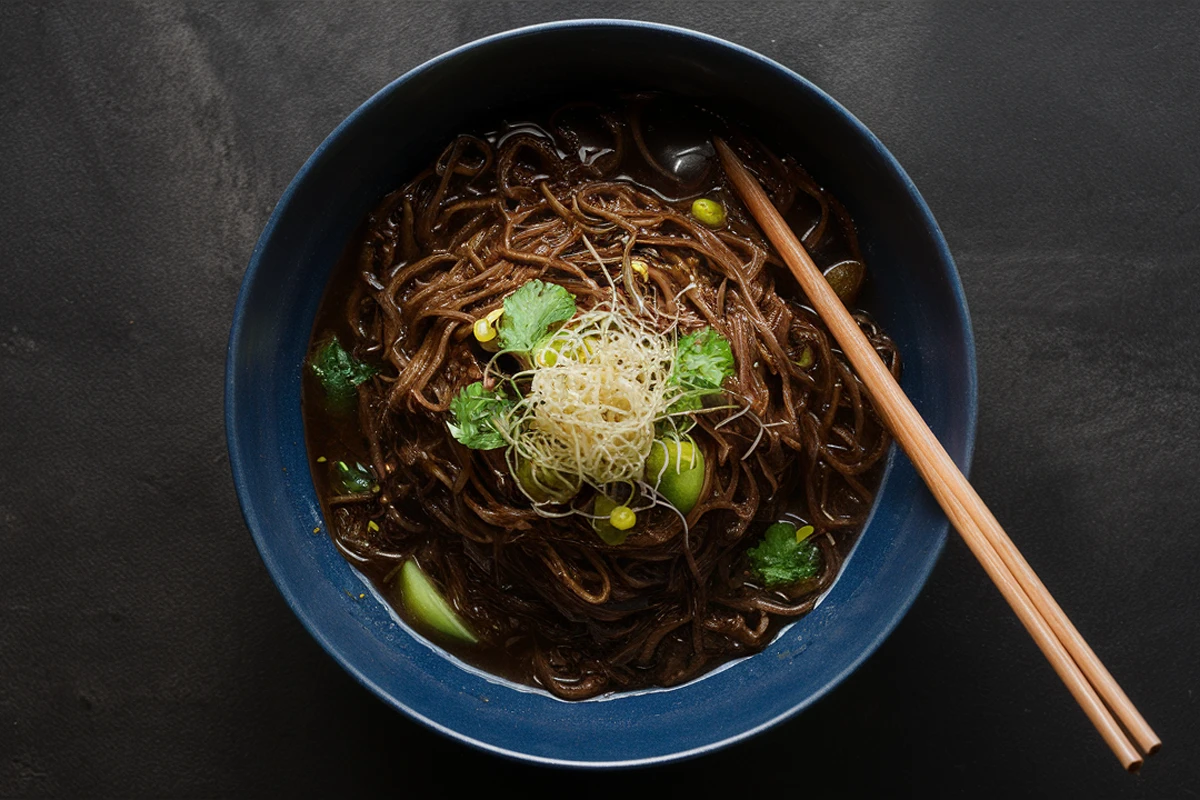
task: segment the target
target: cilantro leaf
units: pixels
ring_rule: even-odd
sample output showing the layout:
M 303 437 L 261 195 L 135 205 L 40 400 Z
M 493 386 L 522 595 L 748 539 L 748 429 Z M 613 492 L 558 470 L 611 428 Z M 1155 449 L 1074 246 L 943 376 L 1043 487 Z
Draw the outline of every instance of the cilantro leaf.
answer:
M 472 449 L 489 450 L 506 446 L 507 442 L 496 427 L 495 419 L 511 407 L 511 401 L 503 394 L 485 389 L 482 383 L 477 381 L 465 387 L 451 401 L 450 406 L 453 422 L 448 422 L 448 428 L 456 440 Z
M 339 460 L 335 465 L 335 472 L 337 479 L 344 490 L 351 493 L 363 493 L 371 491 L 376 484 L 371 469 L 357 462 L 351 465 Z
M 354 358 L 340 343 L 335 335 L 323 345 L 318 348 L 309 361 L 309 367 L 324 389 L 329 401 L 336 405 L 344 405 L 354 398 L 357 387 L 368 380 L 379 372 L 378 368 Z
M 686 335 L 679 340 L 671 379 L 684 388 L 719 391 L 724 380 L 733 374 L 734 360 L 730 342 L 710 326 L 699 331 Z
M 561 286 L 534 279 L 526 283 L 506 298 L 503 303 L 504 313 L 500 320 L 499 335 L 501 347 L 508 352 L 529 353 L 550 331 L 551 326 L 568 320 L 576 313 L 576 301 L 574 296 Z
M 693 413 L 703 409 L 703 402 L 702 397 L 705 392 L 692 390 L 680 396 L 668 409 L 669 414 Z
M 768 527 L 762 540 L 758 546 L 747 551 L 754 575 L 768 587 L 791 584 L 816 575 L 821 565 L 821 554 L 816 544 L 806 537 L 798 543 L 796 526 L 790 523 L 777 523 Z
M 685 390 L 669 408 L 667 412 L 673 415 L 698 411 L 703 407 L 702 398 L 707 395 L 719 393 L 724 380 L 733 374 L 734 361 L 731 346 L 727 339 L 710 326 L 681 338 L 677 344 L 676 353 L 669 385 L 678 386 Z M 676 420 L 675 430 L 685 430 L 691 426 L 690 417 Z

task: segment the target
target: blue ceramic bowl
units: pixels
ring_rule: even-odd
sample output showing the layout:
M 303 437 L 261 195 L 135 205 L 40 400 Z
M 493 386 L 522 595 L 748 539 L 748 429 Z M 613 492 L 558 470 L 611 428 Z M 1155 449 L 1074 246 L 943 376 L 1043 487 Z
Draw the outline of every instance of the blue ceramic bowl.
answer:
M 870 278 L 863 302 L 898 342 L 904 359 L 903 386 L 961 468 L 970 461 L 976 420 L 976 383 L 972 337 L 962 289 L 944 239 L 915 186 L 887 150 L 854 116 L 807 80 L 761 55 L 709 36 L 670 27 L 622 21 L 582 21 L 536 26 L 489 37 L 436 58 L 393 82 L 352 113 L 311 156 L 281 198 L 253 252 L 235 311 L 227 360 L 226 424 L 233 475 L 243 512 L 266 566 L 286 600 L 309 631 L 342 666 L 387 703 L 440 732 L 496 753 L 544 763 L 596 767 L 644 764 L 686 758 L 738 741 L 802 711 L 855 669 L 893 629 L 926 581 L 945 540 L 947 523 L 905 457 L 894 450 L 874 512 L 838 581 L 816 610 L 790 627 L 766 650 L 682 686 L 571 703 L 482 674 L 450 657 L 402 623 L 336 551 L 327 536 L 311 533 L 323 521 L 307 464 L 300 408 L 301 369 L 316 310 L 330 272 L 353 230 L 376 200 L 431 160 L 451 136 L 498 109 L 537 97 L 571 99 L 584 77 L 734 103 L 751 126 L 793 153 L 848 207 L 859 227 Z

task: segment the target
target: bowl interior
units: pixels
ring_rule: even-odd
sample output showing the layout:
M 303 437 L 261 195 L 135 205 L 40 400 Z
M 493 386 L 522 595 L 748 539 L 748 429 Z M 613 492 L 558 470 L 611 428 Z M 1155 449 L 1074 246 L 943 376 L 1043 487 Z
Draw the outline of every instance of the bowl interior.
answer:
M 282 198 L 253 253 L 236 310 L 227 366 L 227 429 L 234 477 L 245 516 L 267 567 L 285 598 L 316 639 L 351 673 L 390 704 L 443 732 L 496 752 L 532 760 L 591 766 L 627 765 L 680 758 L 736 741 L 804 708 L 854 669 L 894 627 L 923 584 L 945 540 L 946 522 L 905 457 L 894 453 L 875 510 L 839 580 L 817 609 L 786 630 L 763 654 L 732 663 L 685 686 L 567 703 L 466 668 L 406 627 L 336 551 L 327 537 L 307 465 L 300 409 L 301 369 L 314 316 L 330 273 L 355 226 L 376 201 L 433 158 L 448 139 L 475 121 L 536 97 L 570 99 L 582 84 L 660 89 L 730 105 L 765 138 L 792 153 L 848 207 L 858 226 L 869 273 L 864 302 L 898 343 L 903 357 L 903 386 L 960 467 L 969 463 L 975 428 L 974 354 L 965 301 L 946 245 L 915 187 L 879 142 L 852 116 L 811 84 L 761 56 L 701 34 L 639 23 L 588 21 L 524 29 L 486 39 L 440 57 L 392 83 L 350 116 L 311 157 Z

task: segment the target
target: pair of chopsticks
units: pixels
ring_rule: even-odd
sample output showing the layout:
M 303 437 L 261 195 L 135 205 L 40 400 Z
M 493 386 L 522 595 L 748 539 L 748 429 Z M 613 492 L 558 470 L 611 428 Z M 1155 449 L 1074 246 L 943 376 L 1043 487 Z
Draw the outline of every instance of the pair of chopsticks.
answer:
M 726 142 L 716 138 L 716 151 L 739 196 L 773 243 L 865 385 L 878 413 L 916 468 L 946 514 L 1096 728 L 1127 770 L 1135 773 L 1143 763 L 1142 753 L 1150 756 L 1160 748 L 1161 741 L 1084 640 L 926 424 L 753 175 L 747 170 Z

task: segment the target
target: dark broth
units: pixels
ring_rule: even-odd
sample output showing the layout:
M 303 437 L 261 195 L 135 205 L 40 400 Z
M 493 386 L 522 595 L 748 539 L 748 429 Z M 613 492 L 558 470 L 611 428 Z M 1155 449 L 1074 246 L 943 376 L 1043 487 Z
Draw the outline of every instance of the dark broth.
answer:
M 404 618 L 450 652 L 488 672 L 528 685 L 541 684 L 530 665 L 531 641 L 500 646 L 470 646 L 427 629 L 408 614 L 398 596 L 394 578 L 403 559 L 396 553 L 373 552 L 361 542 L 363 518 L 358 507 L 329 504 L 339 492 L 333 467 L 337 461 L 371 463 L 370 445 L 354 409 L 330 413 L 317 378 L 306 368 L 303 379 L 302 408 L 312 476 L 332 541 L 352 565 L 370 580 Z M 713 133 L 727 136 L 732 129 L 723 116 L 670 96 L 642 96 L 607 102 L 637 109 L 644 147 L 656 157 L 657 167 L 644 158 L 641 146 L 626 146 L 617 177 L 685 211 L 695 197 L 715 198 L 734 213 L 742 206 L 728 191 L 716 166 L 711 143 Z M 833 198 L 797 190 L 785 217 L 798 235 L 818 233 L 809 244 L 812 256 L 823 269 L 859 256 L 851 221 Z M 334 334 L 346 344 L 356 340 L 345 311 L 361 279 L 360 255 L 366 223 L 349 241 L 325 291 L 312 331 L 312 346 Z M 553 140 L 551 120 L 575 113 L 569 107 L 510 115 L 480 136 L 495 148 L 510 137 L 528 133 Z M 608 137 L 602 126 L 589 119 L 588 105 L 581 103 L 573 129 L 579 140 L 566 143 L 581 161 L 605 157 Z M 776 272 L 776 290 L 799 304 L 805 303 L 788 274 L 775 264 L 765 267 Z M 758 235 L 743 212 L 730 214 L 727 231 L 744 236 Z M 883 458 L 858 478 L 872 492 L 877 486 L 883 470 Z M 845 530 L 828 539 L 844 557 L 858 530 Z M 772 615 L 766 642 L 793 619 Z M 741 653 L 736 652 L 713 658 L 694 674 L 700 674 Z M 415 497 L 400 512 L 420 519 L 423 513 Z M 683 631 L 664 636 L 667 650 L 684 637 Z M 757 542 L 767 518 L 747 540 L 747 546 Z M 663 168 L 684 178 L 678 181 L 665 174 Z M 801 509 L 800 519 L 809 518 Z

